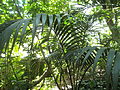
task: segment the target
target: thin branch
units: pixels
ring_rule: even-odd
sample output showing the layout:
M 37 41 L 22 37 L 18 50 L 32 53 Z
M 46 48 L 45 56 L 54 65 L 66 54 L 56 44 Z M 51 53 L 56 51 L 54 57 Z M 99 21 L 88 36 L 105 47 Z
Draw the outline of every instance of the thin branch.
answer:
M 17 10 L 18 14 L 21 18 L 23 18 L 17 5 L 15 1 L 16 0 L 13 0 L 14 3 Z

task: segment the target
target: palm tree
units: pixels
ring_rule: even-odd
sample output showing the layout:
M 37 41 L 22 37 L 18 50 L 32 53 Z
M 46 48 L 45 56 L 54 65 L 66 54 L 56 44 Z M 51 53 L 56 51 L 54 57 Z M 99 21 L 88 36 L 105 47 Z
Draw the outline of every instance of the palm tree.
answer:
M 91 16 L 87 16 L 81 15 L 81 17 L 85 19 L 85 20 L 81 20 L 80 18 L 77 18 L 71 14 L 65 15 L 67 14 L 60 14 L 62 15 L 56 14 L 57 15 L 38 14 L 34 19 L 30 18 L 31 19 L 24 19 L 18 20 L 11 24 L 0 33 L 1 34 L 0 39 L 0 50 L 1 50 L 0 54 L 1 54 L 5 53 L 6 57 L 4 58 L 8 61 L 6 61 L 6 65 L 10 65 L 14 73 L 14 75 L 17 79 L 16 73 L 14 71 L 14 66 L 12 60 L 12 56 L 11 56 L 14 49 L 15 45 L 19 45 L 19 48 L 24 45 L 24 41 L 25 43 L 27 39 L 27 35 L 32 37 L 29 44 L 30 44 L 28 52 L 33 56 L 35 53 L 40 52 L 39 54 L 42 56 L 42 61 L 41 59 L 40 64 L 38 59 L 33 61 L 32 59 L 30 62 L 30 67 L 31 71 L 27 70 L 25 71 L 23 75 L 24 78 L 26 71 L 28 72 L 29 78 L 27 82 L 25 83 L 26 87 L 23 88 L 26 89 L 31 89 L 38 84 L 43 81 L 48 77 L 53 77 L 55 83 L 60 90 L 65 89 L 79 90 L 83 88 L 82 86 L 82 82 L 84 79 L 88 79 L 90 78 L 86 75 L 90 75 L 91 80 L 92 79 L 90 83 L 94 82 L 100 82 L 97 80 L 100 80 L 105 83 L 106 87 L 103 86 L 102 88 L 117 90 L 118 89 L 119 71 L 120 70 L 119 66 L 120 62 L 119 58 L 120 56 L 120 52 L 114 50 L 109 48 L 104 47 L 96 46 L 91 47 L 87 41 L 87 36 L 88 30 L 91 26 L 90 22 L 86 20 L 91 19 Z M 36 68 L 40 68 L 42 67 L 38 67 L 43 61 L 46 65 L 46 70 L 43 70 L 41 74 L 37 73 L 38 69 Z M 88 87 L 92 89 L 94 88 L 98 89 L 97 85 L 95 85 Z M 32 81 L 39 75 L 41 77 L 36 81 Z M 14 87 L 16 88 L 20 88 L 21 87 L 18 82 L 18 87 Z M 30 73 L 34 73 L 35 75 L 34 76 L 30 75 Z M 47 52 L 45 51 L 48 51 L 49 56 L 46 56 Z M 36 39 L 39 41 L 35 42 L 35 40 Z M 33 71 L 36 70 L 36 72 Z M 43 45 L 46 44 L 45 46 Z M 13 88 L 12 86 L 11 89 Z

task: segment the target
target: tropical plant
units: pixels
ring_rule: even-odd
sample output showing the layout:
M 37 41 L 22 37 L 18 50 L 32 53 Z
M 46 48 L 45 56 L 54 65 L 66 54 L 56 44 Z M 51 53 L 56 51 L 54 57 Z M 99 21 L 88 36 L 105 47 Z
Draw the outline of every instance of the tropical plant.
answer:
M 97 14 L 100 12 L 95 12 L 91 15 L 87 15 L 83 14 L 79 11 L 73 11 L 68 14 L 63 13 L 61 14 L 49 15 L 44 13 L 42 14 L 37 14 L 34 18 L 26 19 L 19 19 L 12 22 L 1 24 L 2 28 L 0 32 L 0 40 L 1 70 L 1 87 L 7 89 L 13 90 L 14 89 L 26 90 L 35 88 L 39 84 L 41 85 L 37 88 L 43 89 L 42 88 L 44 84 L 47 80 L 53 80 L 55 84 L 60 90 L 65 89 L 77 90 L 96 89 L 105 89 L 109 90 L 110 89 L 115 90 L 119 89 L 119 70 L 120 70 L 119 66 L 120 62 L 119 63 L 120 52 L 115 50 L 108 46 L 107 47 L 95 46 L 90 46 L 89 39 L 90 34 L 91 30 L 90 30 L 93 24 L 96 20 L 96 13 L 98 18 L 102 17 Z M 17 52 L 18 50 L 27 51 L 28 54 L 26 58 L 21 58 L 22 54 Z M 110 26 L 108 21 L 107 25 L 112 28 L 109 30 L 113 31 L 112 27 Z M 113 40 L 118 41 L 118 39 L 114 39 L 115 36 L 112 36 Z M 51 83 L 50 86 L 54 86 L 52 81 Z M 41 58 L 36 58 L 38 54 Z M 108 20 L 107 15 L 104 17 Z M 102 10 L 102 14 L 106 14 Z M 112 35 L 116 34 L 112 31 Z M 87 80 L 87 84 L 86 85 L 85 80 Z M 110 14 L 107 10 L 106 12 Z M 7 23 L 7 27 L 5 27 L 6 25 Z M 119 46 L 119 41 L 118 44 Z

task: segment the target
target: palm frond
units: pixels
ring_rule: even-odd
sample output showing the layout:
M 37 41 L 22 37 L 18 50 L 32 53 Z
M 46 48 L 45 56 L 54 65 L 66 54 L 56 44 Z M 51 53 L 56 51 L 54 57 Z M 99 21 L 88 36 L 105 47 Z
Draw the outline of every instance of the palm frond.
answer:
M 51 55 L 54 61 L 53 61 L 55 65 L 51 65 L 56 69 L 55 67 L 57 67 L 58 71 L 56 72 L 58 72 L 55 78 L 56 82 L 58 81 L 58 84 L 60 81 L 60 84 L 63 83 L 62 81 L 64 81 L 65 87 L 68 88 L 67 86 L 68 84 L 72 86 L 72 89 L 76 89 L 81 87 L 80 86 L 85 75 L 88 70 L 93 69 L 92 75 L 96 76 L 96 69 L 99 70 L 100 64 L 100 62 L 103 62 L 106 68 L 103 68 L 103 70 L 106 70 L 106 74 L 104 72 L 103 76 L 110 77 L 108 78 L 106 78 L 106 82 L 109 81 L 111 81 L 112 82 L 107 84 L 107 89 L 111 83 L 113 90 L 117 90 L 118 86 L 118 82 L 120 67 L 119 67 L 120 62 L 119 57 L 120 59 L 120 53 L 114 50 L 103 47 L 96 47 L 98 46 L 90 47 L 92 46 L 87 47 L 85 40 L 84 35 L 86 35 L 86 32 L 88 28 L 88 23 L 79 20 L 76 24 L 75 19 L 74 17 L 67 15 L 62 16 L 57 14 L 57 15 L 38 14 L 33 20 L 31 19 L 23 19 L 18 21 L 14 23 L 8 27 L 3 31 L 0 34 L 1 34 L 0 39 L 0 50 L 2 51 L 6 51 L 9 47 L 10 49 L 10 55 L 17 41 L 18 42 L 21 44 L 24 43 L 23 41 L 26 34 L 27 28 L 31 23 L 33 26 L 31 33 L 32 36 L 31 49 L 34 45 L 34 40 L 36 36 L 37 27 L 42 27 L 42 32 L 41 34 L 40 32 L 41 36 L 44 31 L 45 26 L 50 27 L 50 30 L 53 30 L 55 34 L 54 35 L 57 39 L 59 41 L 59 45 L 61 46 L 59 54 L 55 54 Z M 32 67 L 36 68 L 37 62 L 31 65 Z M 41 44 L 40 42 L 39 45 L 40 45 L 46 41 L 47 40 L 43 40 Z M 72 20 L 69 20 L 70 17 L 73 18 L 73 22 L 70 21 Z M 9 43 L 12 42 L 12 46 L 9 46 Z M 82 23 L 84 23 L 84 25 L 78 25 Z M 61 54 L 61 49 L 63 50 Z M 36 76 L 39 74 L 37 73 L 35 76 Z M 67 21 L 67 23 L 63 22 L 66 21 Z M 39 25 L 42 24 L 42 26 Z M 20 39 L 19 40 L 19 41 L 16 40 Z M 60 78 L 60 79 L 58 78 L 59 76 Z M 1 51 L 0 54 L 2 53 Z M 59 86 L 60 87 L 61 85 L 59 85 Z M 31 22 L 32 20 L 32 24 Z M 82 45 L 82 49 L 81 47 Z
M 58 14 L 54 15 L 40 14 L 36 15 L 33 20 L 31 19 L 24 19 L 20 20 L 15 23 L 14 23 L 8 27 L 1 33 L 2 35 L 1 39 L 3 40 L 0 43 L 1 47 L 0 45 L 1 52 L 5 46 L 7 50 L 7 46 L 8 47 L 11 37 L 11 35 L 13 35 L 13 39 L 14 37 L 12 44 L 11 51 L 13 50 L 16 40 L 19 39 L 18 35 L 18 33 L 20 37 L 21 35 L 19 42 L 20 40 L 20 45 L 24 38 L 23 38 L 26 34 L 26 29 L 29 25 L 31 23 L 30 21 L 32 20 L 33 27 L 32 32 L 32 41 L 31 45 L 33 48 L 34 37 L 35 39 L 37 27 L 39 27 L 39 24 L 42 23 L 42 32 L 44 32 L 43 30 L 45 25 L 49 25 L 51 28 L 52 30 L 52 24 L 54 24 L 53 27 L 54 33 L 55 31 L 56 37 L 60 42 L 61 46 L 66 48 L 67 49 L 71 49 L 77 47 L 79 47 L 78 43 L 79 44 L 81 42 L 81 38 L 79 37 L 82 37 L 81 33 L 82 31 L 78 29 L 80 28 L 73 25 L 75 25 L 74 22 L 71 22 L 67 19 L 71 16 L 68 15 L 62 16 Z M 64 20 L 68 20 L 69 25 L 64 24 Z M 21 28 L 23 28 L 22 30 L 21 32 Z
M 13 40 L 11 48 L 11 52 L 10 50 L 11 54 L 14 47 L 16 41 L 18 37 L 18 33 L 19 33 L 22 26 L 23 26 L 23 29 L 21 35 L 20 41 L 21 43 L 24 35 L 25 35 L 26 29 L 27 26 L 31 19 L 21 19 L 23 20 L 19 20 L 16 22 L 7 27 L 4 31 L 2 31 L 1 35 L 0 48 L 1 52 L 5 47 L 5 52 L 7 50 L 11 37 L 13 34 Z
M 85 73 L 88 72 L 89 69 L 93 69 L 93 72 L 92 70 L 91 75 L 95 76 L 95 78 L 97 74 L 97 70 L 98 72 L 100 68 L 100 62 L 104 62 L 103 65 L 104 66 L 105 64 L 105 66 L 102 70 L 106 71 L 105 72 L 104 74 L 103 72 L 103 78 L 107 78 L 103 80 L 105 81 L 107 85 L 106 87 L 107 89 L 111 88 L 109 86 L 111 83 L 113 90 L 117 90 L 118 88 L 118 84 L 119 80 L 118 79 L 120 75 L 119 73 L 120 69 L 119 64 L 120 64 L 119 55 L 120 57 L 119 52 L 116 51 L 112 49 L 101 47 L 93 46 L 95 47 L 87 47 L 74 50 L 75 51 L 67 52 L 62 58 L 62 55 L 60 59 L 60 57 L 56 58 L 57 60 L 55 61 L 57 64 L 57 66 L 55 65 L 58 69 L 59 70 L 59 74 L 63 76 L 61 76 L 59 77 L 66 78 L 65 82 L 67 80 L 72 83 L 72 84 L 68 83 L 69 86 L 69 84 L 73 87 L 71 88 L 80 88 L 81 86 L 82 81 L 84 77 L 86 77 Z M 66 67 L 67 69 L 67 71 L 63 72 Z M 63 67 L 62 65 L 66 65 L 66 64 L 68 65 Z M 54 56 L 56 57 L 56 55 Z M 105 56 L 106 54 L 106 58 Z M 62 75 L 61 73 L 62 71 Z M 70 77 L 71 75 L 71 79 Z M 109 84 L 108 82 L 109 80 Z M 118 53 L 115 53 L 116 52 Z

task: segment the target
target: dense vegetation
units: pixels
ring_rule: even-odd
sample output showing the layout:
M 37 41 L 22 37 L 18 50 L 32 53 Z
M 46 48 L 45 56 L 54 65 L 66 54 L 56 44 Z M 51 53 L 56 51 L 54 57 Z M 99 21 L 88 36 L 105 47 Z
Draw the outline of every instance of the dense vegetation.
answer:
M 120 31 L 120 0 L 58 0 L 1 0 L 0 3 L 0 90 L 58 90 L 56 89 L 63 90 L 120 90 Z

